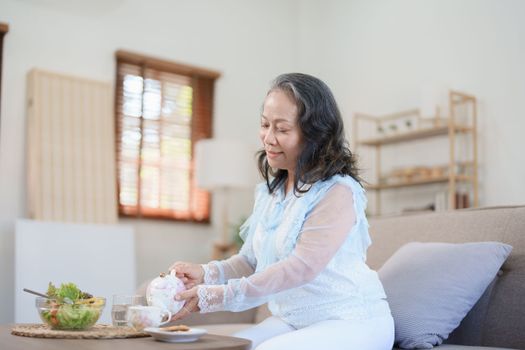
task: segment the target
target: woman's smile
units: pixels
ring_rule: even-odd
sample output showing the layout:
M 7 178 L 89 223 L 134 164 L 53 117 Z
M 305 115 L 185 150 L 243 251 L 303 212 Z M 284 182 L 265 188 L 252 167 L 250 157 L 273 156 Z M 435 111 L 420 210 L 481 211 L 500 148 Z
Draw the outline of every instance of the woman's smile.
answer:
M 268 151 L 267 149 L 266 153 L 268 158 L 273 159 L 277 158 L 277 157 L 283 153 L 284 152 L 278 152 Z

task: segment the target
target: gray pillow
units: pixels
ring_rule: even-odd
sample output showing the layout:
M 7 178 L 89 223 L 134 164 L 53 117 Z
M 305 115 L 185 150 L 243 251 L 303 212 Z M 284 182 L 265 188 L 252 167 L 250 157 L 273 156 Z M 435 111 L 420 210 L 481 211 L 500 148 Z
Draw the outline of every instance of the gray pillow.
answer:
M 497 242 L 484 242 L 459 244 L 445 243 L 428 243 L 412 242 L 403 246 L 388 259 L 378 272 L 387 296 L 395 323 L 395 342 L 398 347 L 408 349 L 429 349 L 436 345 L 440 345 L 457 326 L 485 291 L 512 250 L 510 245 Z

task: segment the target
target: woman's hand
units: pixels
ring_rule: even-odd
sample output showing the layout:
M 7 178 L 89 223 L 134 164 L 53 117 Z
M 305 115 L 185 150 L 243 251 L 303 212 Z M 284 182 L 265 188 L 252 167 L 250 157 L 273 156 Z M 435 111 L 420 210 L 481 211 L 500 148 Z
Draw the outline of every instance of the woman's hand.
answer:
M 197 285 L 204 283 L 204 270 L 200 264 L 191 263 L 187 262 L 175 262 L 168 270 L 175 270 L 176 275 L 185 285 L 186 289 L 190 289 Z
M 172 316 L 171 321 L 175 321 L 176 320 L 181 319 L 189 315 L 193 312 L 197 312 L 201 310 L 198 305 L 199 299 L 197 291 L 199 287 L 194 287 L 185 291 L 181 292 L 175 296 L 175 300 L 180 301 L 184 300 L 186 301 L 183 308 L 179 312 Z

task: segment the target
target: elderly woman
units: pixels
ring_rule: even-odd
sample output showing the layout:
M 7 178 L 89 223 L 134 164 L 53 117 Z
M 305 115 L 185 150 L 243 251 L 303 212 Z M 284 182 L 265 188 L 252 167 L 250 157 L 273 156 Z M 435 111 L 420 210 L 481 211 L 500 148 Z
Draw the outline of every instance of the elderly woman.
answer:
M 261 117 L 260 139 L 264 148 L 259 152 L 258 163 L 260 172 L 265 181 L 256 187 L 253 213 L 239 231 L 244 243 L 239 253 L 231 258 L 202 265 L 176 261 L 172 267 L 189 289 L 176 296 L 177 300 L 186 300 L 186 306 L 173 319 L 179 319 L 192 312 L 241 311 L 268 303 L 272 316 L 261 323 L 239 333 L 235 336 L 251 339 L 254 349 L 350 349 L 371 350 L 392 349 L 394 337 L 394 324 L 382 285 L 376 273 L 365 264 L 367 247 L 371 244 L 365 212 L 366 202 L 365 191 L 360 183 L 353 155 L 345 138 L 342 119 L 334 97 L 327 85 L 317 78 L 305 74 L 294 73 L 277 76 L 265 99 Z

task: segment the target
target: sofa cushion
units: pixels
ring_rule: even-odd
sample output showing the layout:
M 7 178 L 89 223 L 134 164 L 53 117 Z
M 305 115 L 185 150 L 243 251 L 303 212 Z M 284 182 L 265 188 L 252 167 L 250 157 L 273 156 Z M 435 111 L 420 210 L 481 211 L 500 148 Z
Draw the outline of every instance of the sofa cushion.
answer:
M 401 247 L 381 268 L 378 272 L 385 289 L 395 322 L 396 334 L 396 343 L 399 347 L 407 349 L 421 348 L 428 349 L 443 342 L 458 325 L 480 297 L 496 275 L 501 266 L 512 250 L 511 246 L 496 242 L 484 242 L 459 244 L 443 243 L 428 243 L 412 242 Z
M 443 343 L 446 344 L 453 344 L 473 346 L 477 346 L 482 344 L 483 333 L 481 329 L 487 318 L 488 308 L 493 291 L 498 282 L 498 276 L 496 276 L 486 289 L 484 293 L 473 307 L 462 320 L 460 324 L 449 336 Z M 499 275 L 503 272 L 499 269 L 498 274 Z

